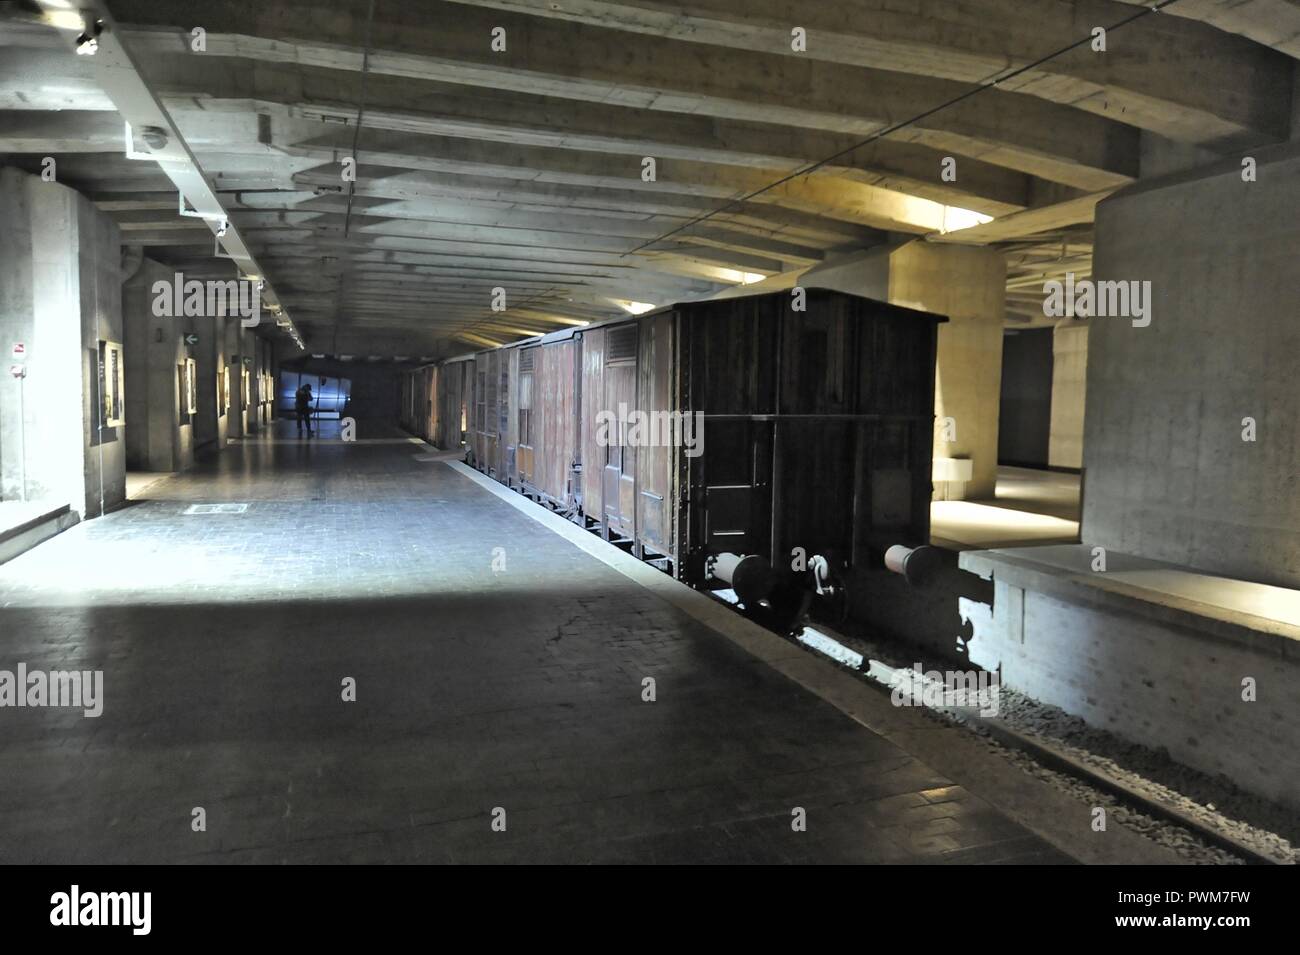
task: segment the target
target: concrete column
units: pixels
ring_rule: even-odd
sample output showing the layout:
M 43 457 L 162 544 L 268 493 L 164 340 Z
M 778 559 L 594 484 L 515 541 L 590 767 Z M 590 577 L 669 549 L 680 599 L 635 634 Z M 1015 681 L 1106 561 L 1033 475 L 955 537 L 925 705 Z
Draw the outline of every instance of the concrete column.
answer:
M 1082 467 L 1084 421 L 1088 348 L 1088 324 L 1086 320 L 1066 319 L 1057 324 L 1053 332 L 1053 371 L 1051 405 L 1051 421 L 1048 462 L 1051 467 L 1078 469 Z
M 106 425 L 100 395 L 100 341 L 123 344 L 121 312 L 121 247 L 117 225 L 72 189 L 11 168 L 0 169 L 0 275 L 0 345 L 5 376 L 0 381 L 0 496 L 7 500 L 22 498 L 68 504 L 83 517 L 100 515 L 125 500 L 125 445 L 122 427 Z M 24 345 L 27 376 L 20 381 L 8 375 L 13 346 Z
M 227 318 L 224 328 L 224 356 L 229 372 L 229 407 L 227 413 L 227 438 L 236 439 L 244 437 L 246 432 L 246 410 L 243 399 L 244 345 L 243 328 L 238 318 Z
M 1084 542 L 1228 576 L 1288 587 L 1300 587 L 1300 393 L 1295 380 L 1300 346 L 1300 286 L 1295 259 L 1300 230 L 1300 146 L 1293 144 L 1255 152 L 1256 181 L 1243 181 L 1240 160 L 1132 186 L 1098 205 L 1094 273 L 1098 280 L 1150 283 L 1149 324 L 1137 328 L 1127 317 L 1093 317 L 1089 333 L 1084 461 L 1086 475 L 1083 526 Z
M 197 399 L 198 412 L 194 417 L 195 454 L 219 452 L 225 448 L 228 434 L 228 414 L 223 405 L 223 376 L 226 365 L 225 319 L 221 317 L 196 319 L 199 340 L 194 349 L 197 363 Z
M 261 342 L 252 329 L 242 329 L 240 355 L 245 359 L 244 368 L 249 377 L 249 403 L 245 410 L 244 419 L 245 434 L 254 435 L 261 429 L 260 412 L 259 378 L 261 366 Z
M 221 317 L 211 319 L 213 330 L 214 370 L 217 422 L 217 446 L 221 451 L 226 448 L 230 435 L 230 424 L 236 386 L 230 366 L 226 329 L 231 320 Z
M 936 496 L 955 499 L 993 497 L 996 482 L 1003 326 L 1005 311 L 1005 259 L 995 250 L 913 240 L 897 245 L 883 246 L 814 267 L 800 278 L 800 285 L 835 289 L 944 315 L 951 321 L 939 327 L 935 413 Z
M 268 428 L 278 417 L 278 396 L 277 392 L 279 376 L 279 354 L 271 341 L 264 341 L 266 367 L 268 374 L 268 390 L 266 410 L 266 417 Z
M 152 471 L 181 471 L 193 465 L 193 428 L 185 403 L 183 376 L 186 359 L 193 356 L 193 349 L 186 344 L 186 337 L 194 332 L 194 319 L 155 314 L 156 284 L 162 282 L 170 290 L 174 282 L 174 269 L 145 258 L 135 274 L 124 283 L 122 296 L 127 352 L 128 423 L 126 427 L 127 465 L 129 469 Z

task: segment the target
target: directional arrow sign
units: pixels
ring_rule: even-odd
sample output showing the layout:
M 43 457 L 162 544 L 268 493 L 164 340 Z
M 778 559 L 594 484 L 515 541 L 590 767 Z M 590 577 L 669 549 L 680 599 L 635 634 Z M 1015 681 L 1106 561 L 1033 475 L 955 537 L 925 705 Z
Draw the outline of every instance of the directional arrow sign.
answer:
M 198 344 L 199 340 L 199 335 L 191 333 L 185 335 L 183 340 L 185 345 L 190 346 Z

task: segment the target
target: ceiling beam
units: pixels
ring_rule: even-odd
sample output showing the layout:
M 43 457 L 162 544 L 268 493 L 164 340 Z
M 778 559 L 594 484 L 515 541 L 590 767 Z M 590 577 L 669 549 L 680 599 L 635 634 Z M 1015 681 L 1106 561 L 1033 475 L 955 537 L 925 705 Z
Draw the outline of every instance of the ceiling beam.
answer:
M 461 4 L 702 44 L 975 83 L 1024 67 L 1075 41 L 1091 37 L 1092 27 L 1110 27 L 1134 16 L 1132 6 L 1108 0 L 1040 0 L 1027 7 L 1025 0 L 916 0 L 902 7 L 892 0 L 838 0 L 833 4 L 780 0 L 691 0 L 690 5 L 650 0 L 457 0 Z M 1177 18 L 1149 14 L 1109 33 L 1106 52 L 1096 52 L 1088 45 L 1040 64 L 999 86 L 1124 122 L 1175 140 L 1232 149 L 1272 142 L 1286 137 L 1289 119 L 1286 102 L 1293 69 L 1288 57 L 1208 26 L 1266 26 L 1251 39 L 1292 44 L 1291 55 L 1300 49 L 1300 7 L 1287 0 L 1180 0 L 1166 9 Z M 792 50 L 791 31 L 796 25 L 807 31 L 806 50 Z
M 373 50 L 365 60 L 372 74 L 414 77 L 599 103 L 614 102 L 657 110 L 794 126 L 868 137 L 903 119 L 923 114 L 969 90 L 969 85 L 944 79 L 642 36 L 630 45 L 614 30 L 435 2 L 418 5 L 385 5 L 373 27 Z M 930 115 L 890 137 L 993 163 L 1086 190 L 1122 185 L 1138 173 L 1138 137 L 1133 127 L 1024 94 L 992 90 Z M 326 18 L 304 0 L 289 0 L 253 8 L 236 0 L 210 0 L 203 8 L 208 54 L 359 70 L 363 55 L 352 46 L 365 34 L 365 2 L 340 0 Z M 132 40 L 154 55 L 187 50 L 189 28 L 168 22 L 172 15 L 149 0 L 118 0 L 122 19 L 153 28 L 131 31 Z M 516 38 L 503 54 L 491 51 L 491 30 L 500 25 Z

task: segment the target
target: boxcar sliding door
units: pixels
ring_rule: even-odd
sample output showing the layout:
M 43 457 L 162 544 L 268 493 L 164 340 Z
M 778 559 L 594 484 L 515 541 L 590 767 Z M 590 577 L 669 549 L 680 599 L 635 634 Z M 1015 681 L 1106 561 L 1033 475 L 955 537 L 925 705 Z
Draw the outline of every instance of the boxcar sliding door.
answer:
M 703 438 L 691 430 L 694 422 L 679 421 L 674 412 L 674 341 L 675 313 L 665 312 L 639 321 L 639 351 L 637 363 L 637 408 L 645 413 L 636 461 L 636 525 L 639 547 L 670 558 L 674 556 L 672 533 L 674 481 L 677 455 L 683 452 L 678 443 L 687 437 Z
M 616 424 L 608 429 L 608 439 L 604 448 L 601 495 L 603 504 L 602 517 L 609 530 L 625 537 L 635 537 L 636 491 L 636 465 L 637 449 L 626 443 L 626 417 L 636 404 L 638 322 L 630 321 L 605 329 L 604 362 L 605 408 L 612 416 Z
M 540 345 L 518 349 L 518 440 L 516 458 L 516 467 L 520 483 L 530 487 L 534 485 L 534 461 L 537 438 L 536 434 L 535 401 L 536 394 L 535 383 L 539 370 L 538 354 Z

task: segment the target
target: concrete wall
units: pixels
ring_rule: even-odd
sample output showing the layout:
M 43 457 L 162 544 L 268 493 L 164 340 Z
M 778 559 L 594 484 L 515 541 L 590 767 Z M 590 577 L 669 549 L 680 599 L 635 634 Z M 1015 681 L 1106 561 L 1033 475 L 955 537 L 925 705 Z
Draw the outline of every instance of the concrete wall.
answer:
M 214 386 L 217 420 L 217 437 L 216 446 L 218 450 L 224 450 L 231 435 L 231 417 L 237 407 L 237 381 L 232 370 L 228 382 L 226 376 L 230 361 L 229 343 L 227 337 L 227 328 L 234 320 L 222 318 L 211 318 L 213 328 L 212 337 L 213 341 L 215 374 Z
M 278 377 L 278 366 L 276 362 L 276 352 L 273 342 L 266 338 L 258 337 L 256 351 L 258 357 L 257 362 L 259 377 L 255 384 L 258 389 L 258 418 L 259 426 L 264 429 L 270 429 L 276 415 L 275 397 L 276 381 Z M 263 387 L 261 374 L 268 376 L 269 384 Z
M 1053 329 L 1053 364 L 1050 431 L 1048 461 L 1049 467 L 1076 469 L 1082 468 L 1089 324 L 1086 320 L 1065 319 Z
M 124 426 L 107 427 L 103 422 L 102 404 L 98 398 L 102 385 L 98 342 L 102 340 L 125 344 L 121 309 L 121 266 L 122 256 L 119 229 L 111 218 L 99 212 L 87 199 L 69 191 L 76 199 L 75 206 L 78 223 L 78 281 L 83 349 L 83 429 L 88 449 L 84 468 L 87 515 L 100 514 L 121 504 L 126 500 L 125 471 L 126 452 Z M 99 510 L 93 510 L 91 502 L 97 502 Z
M 261 340 L 251 328 L 243 328 L 240 337 L 240 350 L 241 360 L 246 358 L 245 367 L 250 377 L 249 384 L 249 406 L 245 409 L 244 420 L 245 435 L 257 435 L 264 425 L 261 419 L 261 400 L 259 392 L 259 376 L 263 366 L 264 353 Z
M 281 367 L 288 372 L 301 372 L 329 377 L 347 378 L 352 382 L 347 414 L 357 420 L 383 422 L 398 425 L 401 411 L 401 378 L 399 368 L 410 367 L 383 362 L 340 361 L 307 357 L 299 360 L 286 360 Z
M 225 321 L 223 329 L 223 357 L 229 369 L 229 407 L 226 418 L 227 438 L 236 439 L 246 436 L 246 410 L 243 399 L 242 377 L 245 367 L 243 361 L 244 352 L 243 335 L 244 328 L 236 317 Z
M 197 397 L 198 412 L 194 417 L 195 455 L 217 453 L 225 448 L 228 436 L 228 413 L 219 404 L 222 388 L 222 374 L 226 366 L 227 356 L 226 329 L 227 319 L 220 317 L 196 319 L 196 332 L 200 338 L 194 349 L 197 367 L 198 392 Z
M 128 412 L 126 431 L 127 465 L 129 469 L 162 472 L 183 470 L 193 465 L 193 426 L 183 408 L 178 369 L 195 351 L 184 342 L 185 337 L 195 331 L 196 319 L 182 317 L 155 316 L 153 284 L 158 281 L 173 282 L 174 270 L 146 258 L 134 276 L 124 283 L 122 294 L 126 341 Z
M 977 632 L 969 644 L 971 663 L 1000 673 L 1003 684 L 1084 719 L 1087 723 L 1152 749 L 1165 749 L 1174 760 L 1213 776 L 1225 776 L 1243 788 L 1283 805 L 1300 808 L 1295 782 L 1300 776 L 1300 753 L 1294 715 L 1300 711 L 1300 688 L 1296 661 L 1285 656 L 1283 638 L 1257 633 L 1232 641 L 1192 626 L 1176 627 L 1096 591 L 1080 602 L 994 579 L 993 620 L 985 606 L 967 606 Z M 1242 679 L 1252 677 L 1259 691 L 1254 701 L 1242 700 Z
M 939 328 L 936 370 L 936 457 L 971 458 L 973 477 L 963 488 L 948 489 L 948 497 L 992 497 L 996 482 L 999 400 L 1005 296 L 1005 261 L 1001 254 L 990 249 L 913 241 L 883 246 L 814 267 L 800 277 L 800 285 L 835 289 L 945 315 L 950 321 Z M 956 440 L 949 442 L 943 424 L 947 416 L 955 420 Z
M 135 275 L 123 287 L 123 303 L 129 340 L 127 369 L 132 416 L 126 432 L 130 468 L 157 471 L 183 470 L 193 464 L 196 446 L 209 453 L 223 448 L 227 439 L 251 435 L 269 423 L 269 404 L 261 400 L 259 372 L 269 368 L 273 347 L 252 328 L 244 328 L 238 318 L 154 316 L 155 282 L 164 281 L 174 286 L 176 270 L 145 259 Z M 183 409 L 178 369 L 188 357 L 196 360 L 199 412 L 191 418 Z M 222 392 L 221 370 L 229 366 L 231 374 L 230 407 L 223 414 L 217 402 Z M 246 368 L 250 376 L 249 401 L 245 407 L 240 375 Z M 186 336 L 197 336 L 197 343 L 186 345 Z
M 99 400 L 99 341 L 122 342 L 120 236 L 115 224 L 75 191 L 14 169 L 0 169 L 0 275 L 0 344 L 7 359 L 15 342 L 22 342 L 27 348 L 20 414 L 19 382 L 6 374 L 0 385 L 0 496 L 66 502 L 82 516 L 97 516 L 125 500 L 125 442 L 122 428 L 102 425 Z
M 1094 275 L 1101 279 L 1151 281 L 1151 325 L 1138 328 L 1123 318 L 1092 318 L 1089 336 L 1084 464 L 1086 471 L 1083 541 L 1228 576 L 1291 587 L 1300 586 L 1300 390 L 1295 379 L 1300 347 L 1300 275 L 1295 264 L 1300 235 L 1300 148 L 1290 146 L 1258 155 L 1258 182 L 1243 182 L 1236 161 L 1209 172 L 1187 173 L 1125 190 L 1098 205 Z M 1257 440 L 1243 441 L 1244 418 L 1254 419 Z
M 1053 338 L 1052 329 L 1005 330 L 1003 340 L 1003 356 L 1000 395 L 998 457 L 1000 463 L 1033 467 L 1044 467 L 1048 464 L 1053 372 Z
M 230 366 L 231 382 L 230 409 L 226 417 L 227 437 L 233 439 L 254 435 L 269 425 L 269 401 L 273 396 L 270 389 L 264 397 L 260 389 L 260 376 L 263 371 L 271 372 L 270 357 L 273 351 L 268 342 L 258 335 L 256 328 L 244 327 L 236 317 L 225 321 L 223 334 L 225 362 Z M 245 405 L 241 377 L 246 373 L 249 377 L 249 396 Z

